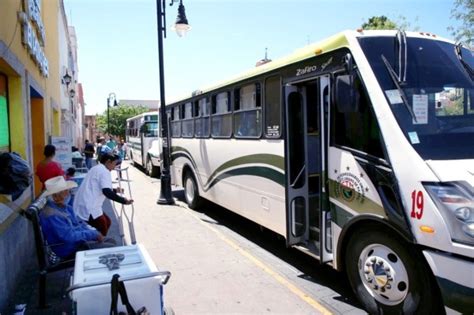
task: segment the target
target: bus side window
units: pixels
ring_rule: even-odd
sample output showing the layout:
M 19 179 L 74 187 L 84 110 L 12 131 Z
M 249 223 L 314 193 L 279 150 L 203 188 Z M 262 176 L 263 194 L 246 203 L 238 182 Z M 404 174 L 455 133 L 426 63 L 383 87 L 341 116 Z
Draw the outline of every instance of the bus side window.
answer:
M 220 138 L 224 137 L 227 138 L 231 136 L 232 130 L 232 113 L 230 109 L 230 92 L 222 92 L 212 97 L 211 135 L 214 137 Z
M 183 115 L 184 115 L 182 123 L 182 136 L 188 138 L 190 138 L 194 136 L 194 129 L 193 108 L 193 102 L 189 102 L 184 104 L 184 108 Z
M 265 115 L 265 119 L 264 130 L 266 138 L 279 138 L 281 134 L 281 81 L 279 76 L 273 76 L 265 79 L 265 91 L 264 95 L 265 101 L 264 105 Z
M 333 101 L 332 106 L 331 141 L 331 145 L 336 145 L 343 146 L 367 153 L 372 156 L 384 159 L 383 148 L 382 150 L 380 129 L 372 108 L 372 104 L 362 83 L 359 77 L 355 77 L 355 88 L 358 89 L 359 99 L 359 105 L 357 111 L 351 112 L 339 112 Z
M 261 90 L 260 83 L 256 83 L 254 84 L 247 85 L 234 91 L 235 98 L 234 107 L 234 134 L 236 138 L 258 138 L 261 134 Z
M 195 109 L 196 113 L 195 124 L 195 136 L 201 138 L 205 138 L 209 137 L 210 129 L 209 107 L 210 105 L 209 98 L 205 97 L 198 100 L 197 105 Z
M 171 122 L 171 136 L 176 138 L 177 137 L 181 137 L 181 123 L 180 119 L 181 117 L 180 110 L 180 106 L 182 105 L 177 105 L 173 107 L 172 106 L 171 117 L 172 121 Z

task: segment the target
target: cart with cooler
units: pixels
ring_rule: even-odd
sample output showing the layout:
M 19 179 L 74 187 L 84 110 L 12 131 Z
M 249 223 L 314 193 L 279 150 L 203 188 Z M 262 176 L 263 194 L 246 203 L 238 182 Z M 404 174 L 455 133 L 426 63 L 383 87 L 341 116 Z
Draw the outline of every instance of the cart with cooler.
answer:
M 72 284 L 67 290 L 73 302 L 75 314 L 113 314 L 114 309 L 118 312 L 126 312 L 126 314 L 159 314 L 170 313 L 165 311 L 163 300 L 163 287 L 167 282 L 171 274 L 167 271 L 158 271 L 146 250 L 141 244 L 135 245 L 107 248 L 83 251 L 77 253 Z

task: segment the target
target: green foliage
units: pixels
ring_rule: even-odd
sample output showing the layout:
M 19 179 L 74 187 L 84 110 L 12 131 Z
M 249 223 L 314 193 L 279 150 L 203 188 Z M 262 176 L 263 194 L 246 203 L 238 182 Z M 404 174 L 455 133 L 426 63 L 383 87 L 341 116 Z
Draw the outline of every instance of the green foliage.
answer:
M 413 19 L 415 20 L 411 21 L 416 24 L 413 27 L 411 23 L 412 22 L 409 22 L 405 16 L 399 15 L 396 21 L 397 29 L 405 31 L 418 31 L 421 29 L 420 28 L 417 24 L 418 20 L 418 16 Z
M 133 106 L 125 104 L 118 104 L 120 105 L 115 107 L 113 106 L 109 107 L 109 116 L 110 130 L 107 130 L 107 111 L 106 109 L 102 115 L 98 115 L 97 120 L 97 125 L 100 132 L 106 134 L 107 132 L 111 135 L 120 136 L 121 138 L 125 138 L 126 120 L 131 117 L 138 115 L 142 113 L 150 111 L 148 107 L 142 106 Z
M 388 30 L 397 29 L 397 24 L 389 19 L 385 16 L 381 15 L 383 16 L 374 16 L 368 19 L 368 21 L 362 24 L 362 28 L 365 30 Z
M 411 22 L 403 15 L 399 15 L 394 21 L 385 16 L 381 16 L 374 16 L 369 18 L 367 22 L 363 23 L 361 27 L 365 30 L 392 30 L 415 31 L 419 31 L 420 27 L 417 25 L 418 17 L 415 17 L 412 22 L 416 24 L 413 27 Z
M 458 27 L 451 26 L 447 28 L 449 32 L 450 30 L 452 35 L 456 41 L 460 41 L 470 45 L 474 44 L 474 29 L 473 25 L 474 21 L 474 0 L 455 0 L 453 9 L 451 11 L 451 18 L 461 23 Z

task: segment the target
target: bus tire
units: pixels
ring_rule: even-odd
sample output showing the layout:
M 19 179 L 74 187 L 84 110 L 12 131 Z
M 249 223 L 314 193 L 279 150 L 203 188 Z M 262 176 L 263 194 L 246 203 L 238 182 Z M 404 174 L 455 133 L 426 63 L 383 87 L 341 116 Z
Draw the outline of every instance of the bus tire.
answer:
M 437 287 L 422 254 L 417 251 L 411 246 L 391 234 L 377 230 L 366 230 L 352 235 L 347 246 L 347 252 L 345 258 L 346 271 L 352 287 L 362 305 L 371 314 L 433 314 L 442 313 L 443 306 L 438 304 L 440 300 Z
M 146 165 L 146 172 L 148 176 L 153 177 L 157 177 L 159 173 L 159 168 L 153 165 L 153 164 L 150 157 L 148 155 Z
M 183 183 L 185 200 L 189 208 L 193 209 L 197 209 L 201 204 L 202 200 L 199 194 L 198 186 L 194 177 L 190 171 L 187 171 L 184 176 Z

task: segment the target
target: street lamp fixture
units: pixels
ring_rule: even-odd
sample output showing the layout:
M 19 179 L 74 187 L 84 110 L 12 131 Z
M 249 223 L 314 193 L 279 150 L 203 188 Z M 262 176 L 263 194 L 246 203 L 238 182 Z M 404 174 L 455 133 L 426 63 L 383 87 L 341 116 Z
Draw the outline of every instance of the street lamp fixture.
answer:
M 185 8 L 183 4 L 182 5 L 182 0 L 180 0 L 180 4 L 178 8 L 178 15 L 175 24 L 172 28 L 172 30 L 176 31 L 177 35 L 181 37 L 185 36 L 187 32 L 191 29 L 191 27 L 188 23 L 185 12 Z
M 116 94 L 112 92 L 110 92 L 108 97 L 107 100 L 107 134 L 111 135 L 110 134 L 110 115 L 109 113 L 112 99 L 113 101 L 112 106 L 116 107 L 118 104 L 116 98 Z
M 69 90 L 69 95 L 71 99 L 74 98 L 74 97 L 76 93 L 74 89 L 70 89 L 72 90 Z
M 67 69 L 66 72 L 64 76 L 63 75 L 62 80 L 63 84 L 66 84 L 66 86 L 70 86 L 69 85 L 71 82 L 72 81 L 72 77 L 69 75 Z
M 160 105 L 159 112 L 162 143 L 162 154 L 160 184 L 160 195 L 157 203 L 170 205 L 175 203 L 172 197 L 171 188 L 170 165 L 171 164 L 170 155 L 168 125 L 167 112 L 166 114 L 164 65 L 163 56 L 163 35 L 166 39 L 166 31 L 165 0 L 156 0 L 157 14 L 158 47 L 159 67 L 160 91 Z M 178 10 L 178 16 L 175 24 L 173 28 L 181 38 L 190 28 L 185 13 L 185 9 L 181 0 Z M 171 0 L 170 7 L 178 0 Z

